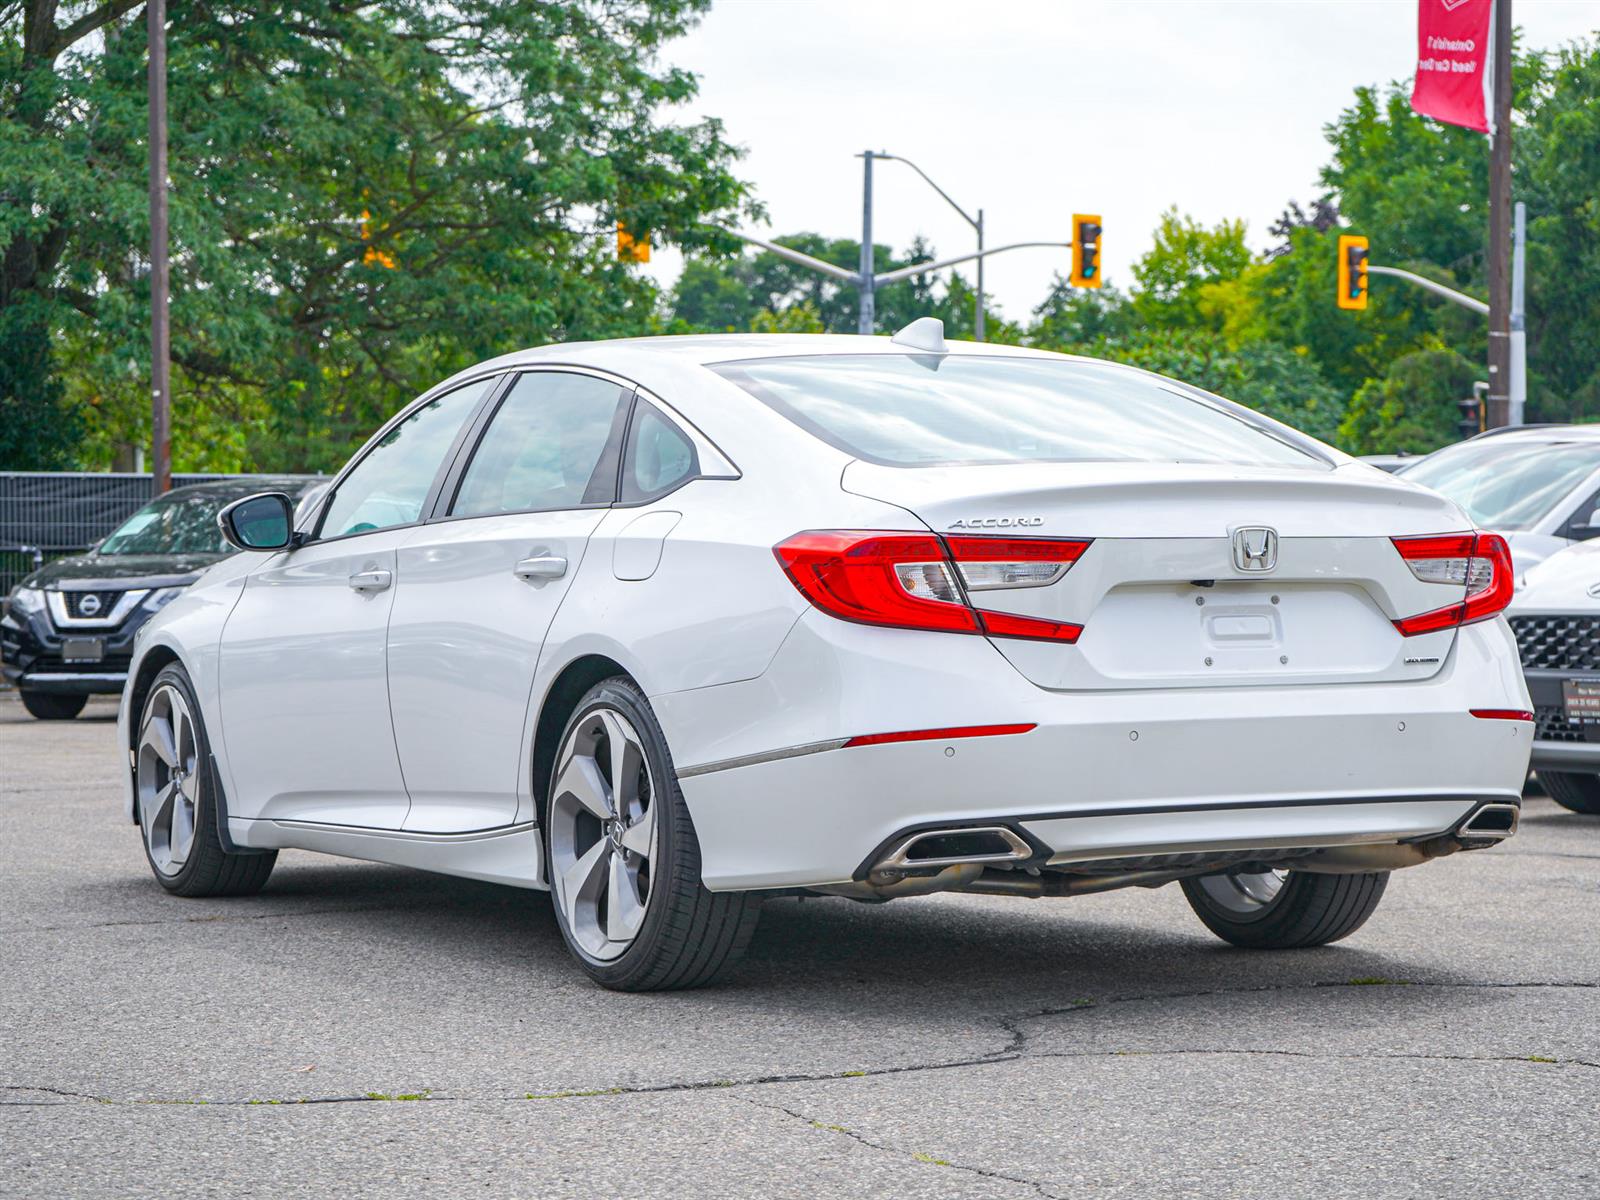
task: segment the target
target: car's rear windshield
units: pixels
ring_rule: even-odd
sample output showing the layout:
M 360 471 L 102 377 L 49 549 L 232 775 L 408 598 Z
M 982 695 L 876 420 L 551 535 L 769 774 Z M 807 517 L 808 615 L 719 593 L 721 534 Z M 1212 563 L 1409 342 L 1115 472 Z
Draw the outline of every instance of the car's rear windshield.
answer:
M 890 466 L 1085 461 L 1169 462 L 1328 467 L 1331 463 L 1230 405 L 1157 376 L 1103 363 L 1043 358 L 874 354 L 809 356 L 725 362 L 710 368 L 822 440 L 856 457 Z
M 216 516 L 219 510 L 237 496 L 204 491 L 180 492 L 172 493 L 141 508 L 104 540 L 97 549 L 101 555 L 155 555 L 222 554 L 231 552 L 217 525 Z
M 1442 449 L 1400 472 L 1405 479 L 1432 488 L 1460 505 L 1480 527 L 1503 531 L 1529 530 L 1565 501 L 1574 488 L 1600 468 L 1600 441 L 1504 440 L 1489 438 Z

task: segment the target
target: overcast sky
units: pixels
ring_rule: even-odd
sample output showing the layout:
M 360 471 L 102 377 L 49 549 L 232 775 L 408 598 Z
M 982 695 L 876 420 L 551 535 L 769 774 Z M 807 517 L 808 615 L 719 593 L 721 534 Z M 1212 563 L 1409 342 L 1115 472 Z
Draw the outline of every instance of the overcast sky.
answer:
M 1321 129 L 1349 102 L 1356 85 L 1409 77 L 1415 58 L 1417 0 L 832 0 L 717 0 L 701 26 L 662 57 L 701 76 L 701 93 L 688 110 L 722 118 L 730 139 L 748 152 L 738 168 L 769 208 L 767 235 L 811 231 L 839 237 L 860 237 L 862 149 L 886 150 L 914 160 L 965 208 L 985 208 L 989 243 L 1067 239 L 1074 210 L 1102 213 L 1107 281 L 1125 286 L 1162 210 L 1173 204 L 1206 222 L 1243 216 L 1257 249 L 1268 244 L 1267 228 L 1290 199 L 1311 200 L 1327 150 Z M 875 240 L 903 249 L 918 232 L 930 238 L 943 257 L 972 248 L 971 229 L 902 164 L 877 164 Z M 1008 317 L 1025 318 L 1066 260 L 1048 250 L 1021 250 L 989 260 L 987 288 Z M 1600 28 L 1600 0 L 1515 0 L 1514 18 L 1530 47 L 1553 47 Z M 676 276 L 679 259 L 667 251 L 652 266 L 664 283 Z

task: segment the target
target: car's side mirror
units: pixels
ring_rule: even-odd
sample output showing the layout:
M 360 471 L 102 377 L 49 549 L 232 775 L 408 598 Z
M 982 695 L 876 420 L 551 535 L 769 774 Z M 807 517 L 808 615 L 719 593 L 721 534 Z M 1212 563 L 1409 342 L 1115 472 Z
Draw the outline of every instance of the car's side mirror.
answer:
M 269 551 L 289 548 L 294 543 L 292 502 L 286 494 L 279 492 L 267 492 L 246 497 L 229 504 L 218 513 L 217 520 L 222 533 L 230 544 L 242 550 Z

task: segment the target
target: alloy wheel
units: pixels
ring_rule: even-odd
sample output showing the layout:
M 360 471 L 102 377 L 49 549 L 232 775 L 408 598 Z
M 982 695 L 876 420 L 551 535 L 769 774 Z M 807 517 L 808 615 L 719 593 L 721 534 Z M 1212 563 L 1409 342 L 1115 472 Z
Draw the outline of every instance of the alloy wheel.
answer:
M 197 807 L 200 800 L 199 755 L 196 726 L 187 702 L 177 688 L 163 684 L 148 699 L 137 751 L 137 793 L 142 831 L 152 863 L 162 875 L 175 876 L 187 862 L 195 844 Z
M 570 732 L 560 752 L 547 832 L 553 891 L 570 937 L 583 953 L 598 961 L 611 961 L 625 952 L 639 934 L 649 905 L 658 837 L 653 779 L 644 745 L 632 723 L 615 708 L 601 707 L 590 710 Z
M 1276 901 L 1288 878 L 1289 872 L 1283 869 L 1256 873 L 1234 873 L 1205 876 L 1197 880 L 1200 886 L 1211 900 L 1228 912 L 1248 917 L 1262 913 Z

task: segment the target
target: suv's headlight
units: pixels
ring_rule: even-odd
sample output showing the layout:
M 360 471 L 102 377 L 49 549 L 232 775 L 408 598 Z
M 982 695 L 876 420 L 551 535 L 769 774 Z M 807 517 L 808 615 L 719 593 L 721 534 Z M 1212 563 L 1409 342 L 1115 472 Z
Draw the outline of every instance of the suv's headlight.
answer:
M 185 589 L 181 586 L 156 589 L 143 600 L 143 607 L 153 613 L 158 611 L 177 598 Z
M 5 608 L 8 613 L 13 611 L 25 615 L 43 612 L 46 606 L 44 594 L 40 589 L 19 586 L 13 590 L 5 602 Z

